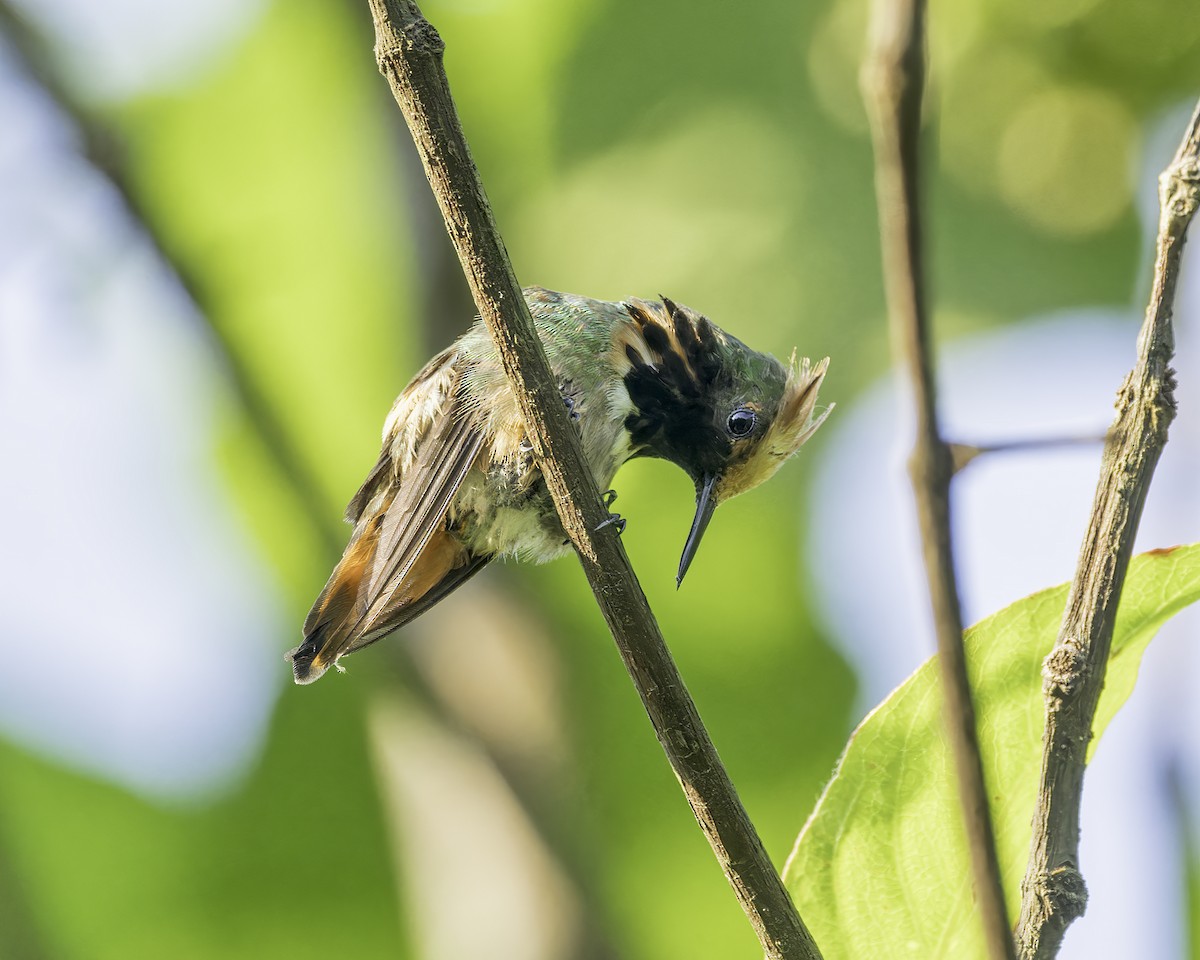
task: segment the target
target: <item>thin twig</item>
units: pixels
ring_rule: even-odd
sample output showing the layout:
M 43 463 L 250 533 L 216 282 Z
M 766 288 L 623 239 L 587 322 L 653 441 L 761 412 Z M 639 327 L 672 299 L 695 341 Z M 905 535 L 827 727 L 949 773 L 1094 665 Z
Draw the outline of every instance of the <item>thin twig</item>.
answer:
M 1117 607 L 1146 495 L 1175 413 L 1174 374 L 1169 365 L 1174 349 L 1172 318 L 1175 289 L 1186 231 L 1200 199 L 1200 108 L 1199 104 L 1177 153 L 1160 178 L 1160 218 L 1152 292 L 1139 338 L 1137 362 L 1117 392 L 1116 417 L 1104 451 L 1099 481 L 1059 636 L 1042 669 L 1046 714 L 1040 786 L 1034 815 L 1030 859 L 1021 889 L 1022 906 L 1017 938 L 1023 960 L 1048 960 L 1056 955 L 1065 930 L 1086 907 L 1086 888 L 1078 866 L 1079 820 L 1083 773 L 1096 705 L 1103 685 Z
M 274 462 L 300 503 L 303 514 L 311 519 L 324 552 L 339 556 L 346 540 L 341 524 L 335 521 L 329 502 L 316 477 L 242 357 L 219 322 L 200 277 L 186 267 L 186 260 L 173 248 L 168 231 L 143 202 L 128 178 L 119 142 L 107 126 L 97 121 L 94 115 L 66 84 L 61 82 L 41 38 L 7 0 L 0 0 L 0 33 L 7 37 L 26 74 L 46 92 L 79 133 L 81 154 L 95 170 L 104 176 L 123 204 L 130 219 L 141 231 L 158 255 L 162 269 L 172 276 L 217 340 L 220 358 L 236 398 Z
M 407 120 L 478 307 L 498 349 L 563 526 L 574 545 L 618 648 L 689 803 L 769 958 L 815 958 L 820 956 L 746 813 L 687 692 L 613 526 L 597 531 L 608 517 L 594 479 L 584 465 L 577 437 L 569 421 L 496 226 L 454 108 L 442 63 L 443 41 L 409 0 L 369 0 L 376 28 L 376 58 Z
M 1079 446 L 1088 446 L 1104 444 L 1107 435 L 1098 434 L 1090 436 L 1086 435 L 1059 437 L 1029 438 L 983 444 L 970 444 L 958 442 L 948 442 L 952 463 L 953 472 L 957 474 L 981 456 L 994 454 L 1015 453 Z
M 1006 913 L 962 639 L 963 629 L 954 568 L 950 530 L 949 486 L 954 471 L 950 449 L 939 433 L 924 287 L 919 196 L 919 140 L 925 59 L 924 0 L 876 0 L 872 16 L 872 43 L 863 71 L 863 87 L 870 117 L 876 157 L 876 179 L 885 280 L 894 351 L 908 367 L 917 412 L 917 436 L 909 464 L 916 502 L 937 641 L 947 729 L 952 748 L 976 891 L 989 955 L 995 960 L 1011 960 L 1016 956 Z

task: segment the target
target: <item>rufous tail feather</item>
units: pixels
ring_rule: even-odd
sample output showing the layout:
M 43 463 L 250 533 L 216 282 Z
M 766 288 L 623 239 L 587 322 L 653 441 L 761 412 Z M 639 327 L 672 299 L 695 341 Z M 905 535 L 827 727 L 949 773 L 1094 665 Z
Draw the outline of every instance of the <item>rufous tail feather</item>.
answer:
M 348 547 L 305 621 L 303 642 L 289 653 L 296 682 L 306 684 L 315 681 L 344 654 L 373 642 L 400 626 L 411 617 L 405 614 L 413 607 L 426 608 L 420 601 L 470 558 L 460 541 L 446 530 L 440 530 L 431 537 L 381 610 L 370 612 L 389 578 L 375 578 L 376 590 L 369 589 L 371 567 L 377 550 L 380 518 L 376 516 Z

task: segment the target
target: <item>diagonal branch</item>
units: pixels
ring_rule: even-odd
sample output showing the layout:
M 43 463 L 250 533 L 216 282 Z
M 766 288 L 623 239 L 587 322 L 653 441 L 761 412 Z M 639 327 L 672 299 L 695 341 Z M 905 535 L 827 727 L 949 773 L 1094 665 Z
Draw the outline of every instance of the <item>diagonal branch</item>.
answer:
M 173 276 L 214 335 L 219 363 L 225 368 L 242 409 L 268 455 L 302 507 L 299 513 L 310 525 L 331 565 L 342 550 L 345 535 L 300 450 L 296 447 L 235 343 L 228 339 L 206 303 L 205 286 L 178 253 L 170 253 L 161 226 L 142 203 L 128 172 L 117 137 L 60 77 L 52 54 L 42 39 L 6 0 L 0 0 L 0 34 L 29 79 L 36 83 L 75 127 L 81 156 L 114 189 L 134 225 L 160 256 L 160 267 Z M 530 820 L 574 884 L 582 901 L 582 957 L 609 957 L 614 955 L 595 897 L 563 831 L 557 828 L 544 803 L 539 805 L 521 776 L 495 752 L 494 744 L 479 741 L 519 801 L 530 813 Z M 28 904 L 17 895 L 0 896 L 0 919 L 8 920 L 11 929 L 25 932 L 30 956 L 41 956 Z M 420 706 L 460 736 L 470 736 L 434 692 L 420 685 L 418 673 L 410 673 L 409 692 Z M 0 842 L 0 893 L 14 893 L 6 889 L 8 863 Z M 440 264 L 433 272 L 441 277 Z
M 908 368 L 916 407 L 917 435 L 909 466 L 915 496 L 936 635 L 944 701 L 944 716 L 955 764 L 975 886 L 987 947 L 992 960 L 1009 960 L 1016 956 L 1007 918 L 968 677 L 950 531 L 949 485 L 954 471 L 951 449 L 939 433 L 924 278 L 919 196 L 919 140 L 925 61 L 924 0 L 876 0 L 872 16 L 872 40 L 862 77 L 875 148 L 877 189 L 884 271 L 894 351 Z
M 344 540 L 340 523 L 319 519 L 330 517 L 329 504 L 317 478 L 239 352 L 232 347 L 212 308 L 208 292 L 199 275 L 187 268 L 185 259 L 170 245 L 169 233 L 147 208 L 127 176 L 118 141 L 104 124 L 99 122 L 67 85 L 60 81 L 43 40 L 7 0 L 0 0 L 0 32 L 10 41 L 14 53 L 27 75 L 40 86 L 74 125 L 80 138 L 80 152 L 90 165 L 106 179 L 120 199 L 129 217 L 141 230 L 158 255 L 163 269 L 172 275 L 187 298 L 206 321 L 220 347 L 219 356 L 226 369 L 228 381 L 238 401 L 277 466 L 301 504 L 305 516 L 310 517 L 324 552 L 334 556 L 340 555 Z
M 798 915 L 736 793 L 677 670 L 614 528 L 595 533 L 608 516 L 593 478 L 584 465 L 577 436 L 569 421 L 504 247 L 453 105 L 442 63 L 443 41 L 410 0 L 369 0 L 376 31 L 376 58 L 407 120 L 480 313 L 496 343 L 561 522 L 575 546 L 594 593 L 664 749 L 691 807 L 769 958 L 818 958 L 820 954 Z
M 1200 200 L 1200 103 L 1177 152 L 1160 179 L 1160 218 L 1152 293 L 1138 341 L 1138 360 L 1117 393 L 1117 414 L 1105 448 L 1093 506 L 1058 639 L 1043 666 L 1043 688 L 1047 710 L 1040 785 L 1034 816 L 1030 858 L 1021 889 L 1022 906 L 1017 935 L 1023 960 L 1048 960 L 1056 955 L 1066 927 L 1084 912 L 1087 891 L 1078 866 L 1079 820 L 1083 773 L 1096 705 L 1103 683 L 1118 603 L 1146 495 L 1175 413 L 1174 374 L 1169 365 L 1175 347 L 1172 319 L 1175 290 L 1185 233 Z

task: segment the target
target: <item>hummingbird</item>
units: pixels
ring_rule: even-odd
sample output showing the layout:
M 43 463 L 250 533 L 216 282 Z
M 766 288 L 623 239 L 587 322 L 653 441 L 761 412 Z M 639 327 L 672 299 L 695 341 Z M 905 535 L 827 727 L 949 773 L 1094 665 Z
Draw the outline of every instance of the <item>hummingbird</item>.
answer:
M 297 684 L 311 683 L 343 657 L 380 639 L 419 616 L 499 556 L 544 562 L 570 553 L 570 547 L 541 474 L 516 401 L 488 331 L 478 319 L 464 335 L 430 361 L 399 394 L 384 424 L 381 454 L 345 511 L 353 530 L 348 545 L 304 622 L 302 643 L 288 653 Z M 814 434 L 833 407 L 816 414 L 817 397 L 829 360 L 784 363 L 750 348 L 695 311 L 670 299 L 609 302 L 533 287 L 523 291 L 562 398 L 580 434 L 586 460 L 609 506 L 616 493 L 608 489 L 620 465 L 635 457 L 659 457 L 680 466 L 695 484 L 696 508 L 675 578 L 680 586 L 717 505 L 764 482 Z M 620 515 L 610 514 L 610 522 L 624 529 Z

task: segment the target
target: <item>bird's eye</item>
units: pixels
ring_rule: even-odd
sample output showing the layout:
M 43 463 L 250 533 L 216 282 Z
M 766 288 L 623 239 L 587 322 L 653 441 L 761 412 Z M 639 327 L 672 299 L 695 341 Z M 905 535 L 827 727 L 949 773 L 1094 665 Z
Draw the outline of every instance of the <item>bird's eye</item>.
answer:
M 751 409 L 741 408 L 732 412 L 727 421 L 727 429 L 732 436 L 740 438 L 749 435 L 756 423 L 756 414 Z

